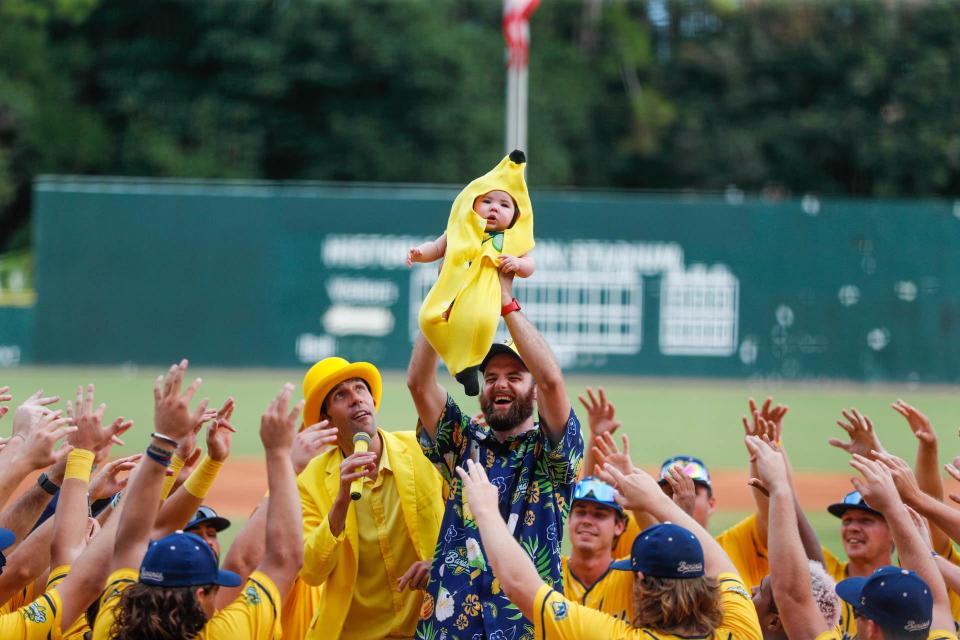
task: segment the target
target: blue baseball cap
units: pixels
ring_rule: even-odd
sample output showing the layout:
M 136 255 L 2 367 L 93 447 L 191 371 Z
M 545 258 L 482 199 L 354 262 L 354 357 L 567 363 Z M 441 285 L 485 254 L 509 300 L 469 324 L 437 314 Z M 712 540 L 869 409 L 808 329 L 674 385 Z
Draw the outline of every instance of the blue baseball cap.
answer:
M 884 630 L 899 636 L 914 636 L 926 639 L 932 623 L 933 599 L 928 586 L 915 572 L 893 566 L 886 566 L 878 569 L 869 577 L 854 577 L 845 579 L 836 585 L 836 594 L 852 606 L 856 615 L 864 617 L 875 622 Z
M 206 542 L 195 534 L 178 531 L 163 538 L 151 542 L 141 563 L 139 579 L 141 583 L 153 586 L 170 587 L 198 586 L 212 584 L 230 587 L 240 586 L 242 581 L 239 575 L 233 572 L 219 569 L 216 557 Z
M 841 502 L 829 505 L 827 509 L 829 513 L 841 519 L 846 512 L 852 509 L 861 510 L 878 516 L 883 517 L 882 513 L 873 508 L 868 505 L 859 491 L 854 490 L 846 494 L 843 498 Z
M 198 510 L 193 518 L 184 526 L 184 531 L 188 531 L 203 524 L 207 524 L 214 528 L 218 533 L 230 527 L 231 522 L 225 518 L 218 516 L 215 510 L 207 506 L 201 506 Z
M 704 576 L 704 557 L 702 547 L 694 534 L 685 528 L 671 523 L 662 523 L 647 528 L 636 537 L 633 543 L 630 558 L 616 561 L 610 565 L 612 569 L 642 572 L 645 576 L 680 579 L 690 579 Z
M 573 492 L 573 498 L 571 504 L 582 501 L 593 502 L 610 508 L 623 515 L 623 507 L 615 501 L 616 491 L 614 487 L 594 476 L 588 476 L 579 481 L 575 486 Z
M 666 485 L 669 474 L 669 469 L 680 464 L 684 473 L 692 479 L 696 484 L 700 484 L 712 490 L 712 481 L 708 470 L 704 462 L 700 459 L 696 457 L 687 455 L 678 455 L 670 458 L 662 463 L 658 481 L 661 486 Z

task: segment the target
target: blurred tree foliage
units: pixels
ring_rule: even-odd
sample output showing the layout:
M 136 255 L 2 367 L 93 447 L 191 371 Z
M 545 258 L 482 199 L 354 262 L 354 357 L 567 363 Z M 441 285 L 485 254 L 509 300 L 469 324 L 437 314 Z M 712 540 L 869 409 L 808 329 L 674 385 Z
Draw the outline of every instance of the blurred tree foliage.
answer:
M 0 8 L 0 247 L 26 244 L 31 179 L 41 173 L 462 183 L 487 169 L 503 153 L 504 58 L 499 0 L 157 0 L 147 3 L 118 0 L 2 0 Z M 807 192 L 876 197 L 948 196 L 960 193 L 960 12 L 951 0 L 908 2 L 857 0 L 809 3 L 720 0 L 545 0 L 533 19 L 530 82 L 530 181 L 535 185 L 671 189 L 721 189 L 731 184 L 774 197 Z

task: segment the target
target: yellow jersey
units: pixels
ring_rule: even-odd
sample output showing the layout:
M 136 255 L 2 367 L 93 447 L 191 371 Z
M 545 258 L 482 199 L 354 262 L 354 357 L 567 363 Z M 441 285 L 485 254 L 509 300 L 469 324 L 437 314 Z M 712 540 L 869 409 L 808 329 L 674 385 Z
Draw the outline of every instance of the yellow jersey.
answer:
M 849 577 L 848 572 L 849 562 L 840 561 L 830 550 L 825 547 L 821 547 L 822 552 L 824 559 L 824 566 L 826 571 L 837 583 Z M 849 640 L 856 637 L 856 627 L 853 606 L 839 598 L 841 606 L 841 614 L 838 626 L 844 640 Z
M 0 616 L 0 637 L 4 640 L 46 640 L 57 637 L 61 622 L 62 605 L 59 594 L 55 589 L 42 594 L 30 603 L 12 612 Z
M 952 542 L 948 541 L 946 550 L 940 551 L 940 555 L 945 559 L 955 565 L 960 566 L 960 556 Z M 948 594 L 950 601 L 952 615 L 955 622 L 960 620 L 960 594 L 948 588 Z
M 561 557 L 564 592 L 564 596 L 570 600 L 629 622 L 634 619 L 634 610 L 632 602 L 633 584 L 634 575 L 632 571 L 625 571 L 608 569 L 594 584 L 587 588 L 570 569 L 568 556 Z
M 618 638 L 622 640 L 682 640 L 679 636 L 647 628 L 637 628 L 628 622 L 567 599 L 547 585 L 543 585 L 537 592 L 534 603 L 535 640 L 584 640 L 596 638 Z M 709 636 L 701 636 L 702 640 L 762 640 L 762 633 L 753 603 L 742 581 L 734 574 L 720 574 L 717 579 L 720 586 L 720 604 L 723 614 L 723 623 Z
M 279 618 L 280 595 L 275 583 L 265 574 L 256 570 L 249 578 L 240 595 L 226 607 L 216 612 L 208 621 L 199 634 L 195 636 L 196 640 L 272 640 L 281 638 Z M 93 640 L 108 640 L 116 617 L 116 609 L 123 591 L 138 581 L 139 575 L 136 569 L 124 568 L 113 572 L 108 579 L 106 588 L 101 597 L 100 609 L 94 625 Z
M 303 640 L 310 627 L 317 604 L 321 596 L 323 587 L 316 587 L 307 584 L 298 576 L 283 601 L 281 613 L 281 624 L 284 640 Z
M 769 572 L 766 541 L 760 539 L 756 522 L 756 514 L 752 514 L 720 534 L 715 538 L 734 564 L 745 585 L 750 589 L 758 586 L 762 580 Z M 639 526 L 631 513 L 626 511 L 627 522 L 623 533 L 614 548 L 613 554 L 614 558 L 630 557 L 633 541 L 640 532 Z
M 85 612 L 75 620 L 69 623 L 69 627 L 61 632 L 58 627 L 51 636 L 52 640 L 84 640 L 85 634 L 89 629 L 87 622 Z M 63 565 L 55 568 L 49 573 L 46 590 L 49 591 L 55 588 L 65 580 L 71 568 L 71 565 Z

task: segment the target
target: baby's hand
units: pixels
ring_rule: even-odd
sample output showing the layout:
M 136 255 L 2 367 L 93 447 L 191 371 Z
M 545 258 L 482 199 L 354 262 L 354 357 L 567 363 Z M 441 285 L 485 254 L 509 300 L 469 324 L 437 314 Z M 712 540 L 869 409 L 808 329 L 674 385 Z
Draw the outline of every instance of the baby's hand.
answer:
M 408 255 L 406 259 L 406 267 L 412 267 L 413 262 L 423 262 L 422 257 L 422 250 L 418 247 L 412 247 L 409 251 Z
M 516 273 L 519 268 L 520 268 L 521 264 L 520 260 L 516 257 L 504 254 L 500 256 L 498 266 L 499 270 L 503 273 L 507 274 L 512 273 Z

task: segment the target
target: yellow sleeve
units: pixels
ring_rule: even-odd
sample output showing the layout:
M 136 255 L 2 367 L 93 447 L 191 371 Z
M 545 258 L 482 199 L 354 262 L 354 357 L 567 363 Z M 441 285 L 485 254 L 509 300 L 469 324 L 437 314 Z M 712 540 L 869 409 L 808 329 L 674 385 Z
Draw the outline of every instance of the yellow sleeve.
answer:
M 108 577 L 105 588 L 100 598 L 100 607 L 94 624 L 92 640 L 109 640 L 109 635 L 114 623 L 116 615 L 116 609 L 123 591 L 139 579 L 139 574 L 137 570 L 130 568 L 123 568 L 115 571 Z
M 752 514 L 716 537 L 717 541 L 731 559 L 744 583 L 749 588 L 757 587 L 769 571 L 766 542 L 761 540 L 757 529 L 756 514 Z
M 55 589 L 42 594 L 33 601 L 11 613 L 0 616 L 0 638 L 7 640 L 46 640 L 57 636 L 59 632 L 62 605 L 59 594 Z
M 305 485 L 305 480 L 314 480 L 301 474 L 298 480 L 298 487 L 301 498 L 302 517 L 304 525 L 304 562 L 300 575 L 307 584 L 319 586 L 327 579 L 336 565 L 338 558 L 338 550 L 346 535 L 346 525 L 337 537 L 331 533 L 327 514 L 321 511 Z
M 268 640 L 279 639 L 281 635 L 279 618 L 280 594 L 274 582 L 264 573 L 255 571 L 248 580 L 242 592 L 231 604 L 217 612 L 207 623 L 196 639 L 201 640 L 232 640 L 239 638 L 254 640 Z
M 317 587 L 306 584 L 303 580 L 298 577 L 282 602 L 281 621 L 284 640 L 303 640 L 311 625 L 313 615 L 319 603 L 322 587 Z
M 928 636 L 928 640 L 957 640 L 957 636 L 954 632 L 943 630 L 932 630 Z
M 717 579 L 720 589 L 720 604 L 723 615 L 721 629 L 730 632 L 730 637 L 740 640 L 762 640 L 763 637 L 756 611 L 749 593 L 741 580 L 734 574 L 724 573 L 719 575 Z M 717 633 L 717 637 L 723 637 L 721 633 Z
M 824 558 L 824 567 L 828 574 L 837 582 L 838 582 L 846 578 L 847 563 L 840 561 L 830 550 L 825 547 L 821 547 Z
M 627 623 L 612 616 L 568 600 L 548 586 L 543 584 L 537 592 L 534 602 L 534 611 L 535 639 L 540 640 L 579 640 L 587 638 L 624 638 L 635 628 Z
M 85 637 L 84 635 L 89 629 L 87 622 L 85 612 L 72 621 L 63 621 L 61 626 L 65 628 L 61 634 L 59 629 L 55 630 L 52 636 L 53 640 L 60 638 L 63 640 L 81 640 Z M 46 586 L 46 591 L 50 591 L 63 582 L 69 574 L 72 565 L 61 565 L 51 570 L 49 574 Z
M 814 640 L 842 640 L 843 636 L 839 628 L 835 627 L 832 629 L 824 632 L 818 635 Z

